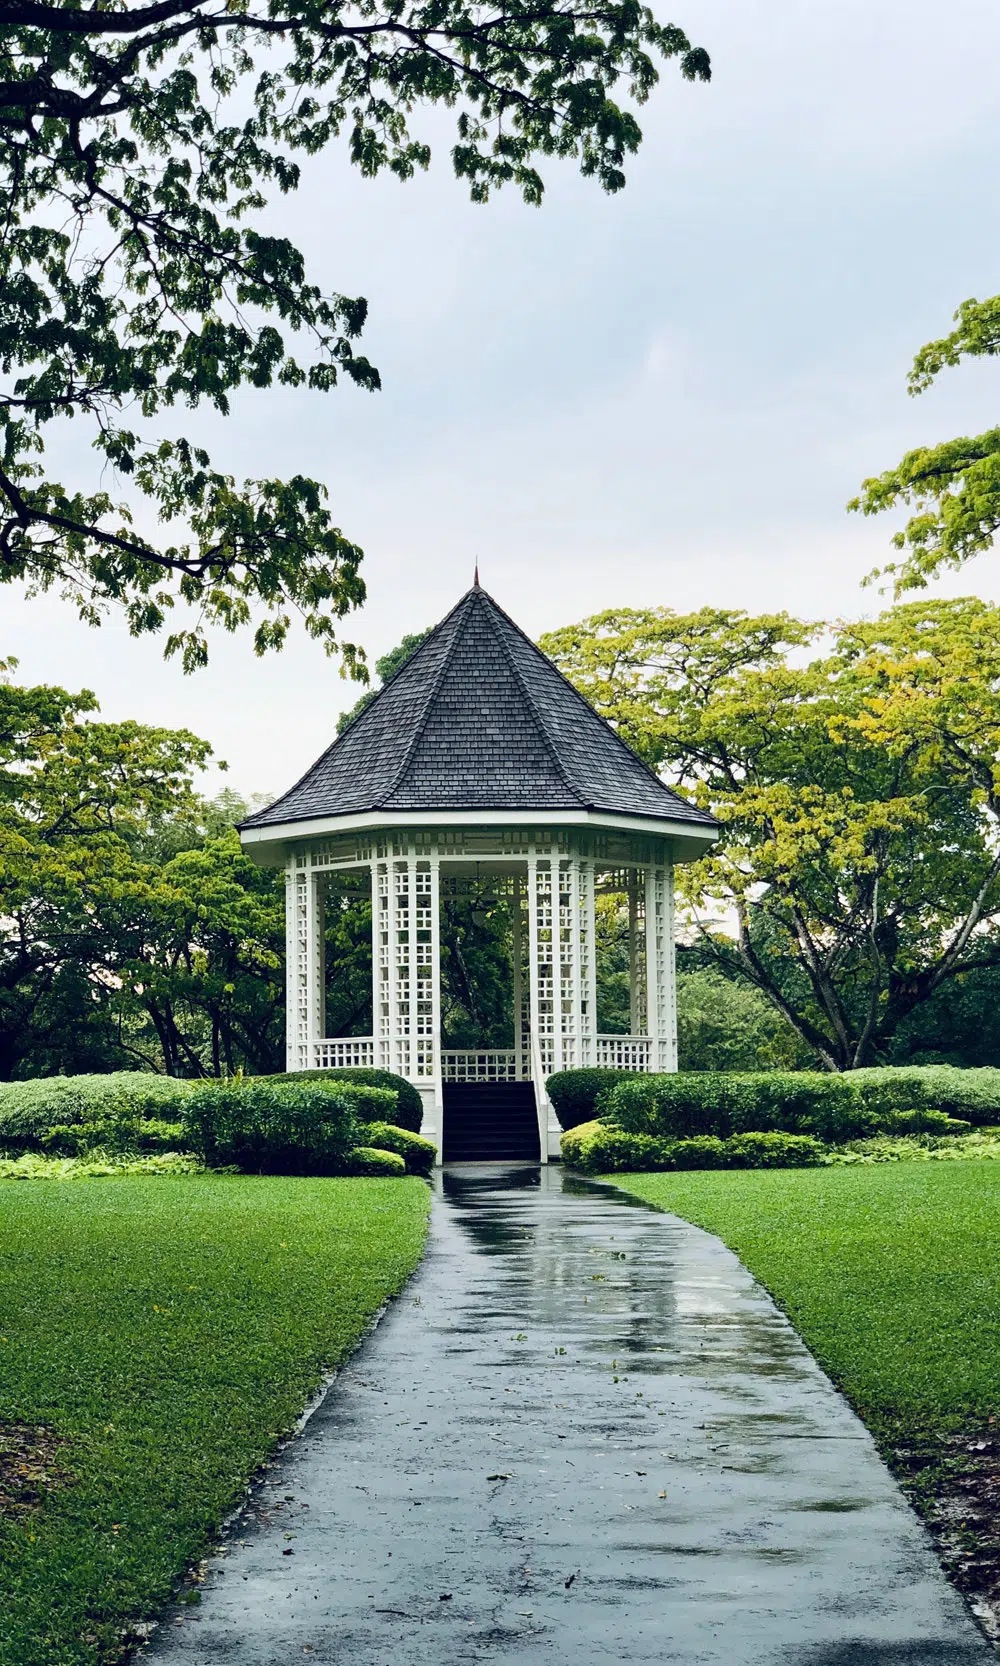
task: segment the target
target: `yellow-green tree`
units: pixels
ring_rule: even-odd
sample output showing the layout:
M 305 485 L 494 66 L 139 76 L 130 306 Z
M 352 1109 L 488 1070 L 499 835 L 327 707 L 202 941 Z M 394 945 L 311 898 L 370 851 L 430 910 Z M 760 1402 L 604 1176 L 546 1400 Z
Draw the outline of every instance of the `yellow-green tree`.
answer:
M 1000 608 L 973 598 L 899 605 L 874 620 L 832 626 L 713 608 L 682 616 L 667 609 L 611 610 L 543 638 L 542 647 L 637 750 L 724 824 L 720 845 L 701 862 L 678 869 L 678 878 L 707 950 L 729 969 L 763 990 L 827 1069 L 847 1070 L 886 1057 L 901 1024 L 959 973 L 1000 963 Z

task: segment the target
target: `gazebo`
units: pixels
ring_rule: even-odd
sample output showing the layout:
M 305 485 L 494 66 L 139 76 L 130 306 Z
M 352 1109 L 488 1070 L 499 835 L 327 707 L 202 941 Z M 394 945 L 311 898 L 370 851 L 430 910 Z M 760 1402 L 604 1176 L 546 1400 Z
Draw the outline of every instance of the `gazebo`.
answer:
M 403 1076 L 421 1092 L 425 1131 L 446 1161 L 479 1156 L 546 1159 L 558 1153 L 559 1130 L 544 1090 L 553 1071 L 587 1066 L 661 1072 L 676 1070 L 673 866 L 702 856 L 716 838 L 716 821 L 671 790 L 628 747 L 477 582 L 298 783 L 241 827 L 242 844 L 255 861 L 285 869 L 287 938 L 287 1070 L 378 1066 Z M 512 988 L 509 1047 L 444 1049 L 441 1038 L 441 901 L 453 895 L 481 895 L 484 886 L 509 909 Z M 372 912 L 372 1034 L 327 1035 L 324 907 L 332 887 L 370 885 Z M 595 898 L 602 888 L 628 899 L 629 1034 L 598 1033 Z

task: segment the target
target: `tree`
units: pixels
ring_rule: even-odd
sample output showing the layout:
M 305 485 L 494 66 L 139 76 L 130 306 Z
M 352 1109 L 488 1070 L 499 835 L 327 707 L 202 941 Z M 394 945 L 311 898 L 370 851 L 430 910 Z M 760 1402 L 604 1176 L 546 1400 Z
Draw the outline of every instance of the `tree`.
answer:
M 379 386 L 378 373 L 356 347 L 367 313 L 364 299 L 324 293 L 307 275 L 301 253 L 264 218 L 270 197 L 298 187 L 301 161 L 343 137 L 352 162 L 368 177 L 387 169 L 404 180 L 429 162 L 430 148 L 410 127 L 414 107 L 441 104 L 455 112 L 454 168 L 478 202 L 510 182 L 532 203 L 542 199 L 541 159 L 570 156 L 609 192 L 622 188 L 624 162 L 642 138 L 635 114 L 658 80 L 657 59 L 676 59 L 685 78 L 708 80 L 708 56 L 636 0 L 569 0 L 559 5 L 517 0 L 497 10 L 466 0 L 395 0 L 385 7 L 334 0 L 126 0 L 115 5 L 0 0 L 0 174 L 4 187 L 0 239 L 0 579 L 62 590 L 93 624 L 109 604 L 120 603 L 133 634 L 162 630 L 178 600 L 194 608 L 196 623 L 170 629 L 164 646 L 190 668 L 207 657 L 207 624 L 236 630 L 262 613 L 253 635 L 258 653 L 282 644 L 296 610 L 309 633 L 334 649 L 336 622 L 364 597 L 359 550 L 332 522 L 321 483 L 302 477 L 235 481 L 189 438 L 159 425 L 176 404 L 225 412 L 243 387 L 304 386 L 327 392 L 342 375 L 366 390 Z M 85 417 L 99 458 L 93 489 L 71 490 L 47 474 L 41 460 L 50 423 L 67 417 Z M 104 484 L 105 472 L 122 483 L 119 503 Z
M 104 949 L 108 917 L 124 898 L 148 893 L 150 876 L 137 848 L 150 829 L 172 813 L 190 813 L 194 803 L 193 776 L 207 761 L 211 748 L 186 731 L 173 732 L 132 723 L 107 724 L 81 720 L 96 704 L 88 690 L 75 695 L 53 687 L 19 688 L 2 681 L 0 697 L 0 1077 L 11 1075 L 40 1036 L 66 1030 L 65 1001 L 90 1013 L 116 986 Z M 93 1026 L 83 1025 L 91 1043 Z
M 690 796 L 721 818 L 720 845 L 700 862 L 678 868 L 678 880 L 700 926 L 703 943 L 720 967 L 762 990 L 825 1067 L 839 1071 L 886 1058 L 917 1010 L 961 976 L 1000 965 L 1000 608 L 972 599 L 899 605 L 872 622 L 841 623 L 833 633 L 782 614 L 754 617 L 728 609 L 679 616 L 666 609 L 608 611 L 543 639 L 543 646 L 584 693 L 654 767 L 665 766 Z M 805 665 L 802 650 L 811 646 L 825 651 Z
M 894 576 L 898 593 L 927 586 L 928 580 L 945 568 L 960 568 L 970 559 L 990 549 L 1000 524 L 1000 427 L 971 438 L 959 438 L 909 451 L 897 466 L 864 481 L 860 494 L 847 506 L 870 516 L 906 503 L 917 510 L 893 539 L 895 548 L 906 553 L 902 561 L 889 563 L 880 571 Z M 992 357 L 1000 353 L 1000 300 L 1000 295 L 981 302 L 971 298 L 960 306 L 954 317 L 957 327 L 945 337 L 925 345 L 917 353 L 908 380 L 909 393 L 915 396 L 930 387 L 942 369 L 959 365 L 964 358 Z

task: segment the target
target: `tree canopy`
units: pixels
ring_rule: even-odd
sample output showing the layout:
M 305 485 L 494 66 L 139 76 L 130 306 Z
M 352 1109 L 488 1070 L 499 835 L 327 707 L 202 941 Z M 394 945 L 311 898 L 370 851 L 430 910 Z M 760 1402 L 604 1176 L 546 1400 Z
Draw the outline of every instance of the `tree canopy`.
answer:
M 236 480 L 188 436 L 164 425 L 173 408 L 204 405 L 225 414 L 239 389 L 284 386 L 328 391 L 343 377 L 370 391 L 380 378 L 357 344 L 367 315 L 365 299 L 331 292 L 307 273 L 302 253 L 273 227 L 268 205 L 300 183 L 301 161 L 341 140 L 351 161 L 368 177 L 386 169 L 405 180 L 430 161 L 430 145 L 414 128 L 414 111 L 439 104 L 455 116 L 454 170 L 478 203 L 508 182 L 537 204 L 545 158 L 570 158 L 609 192 L 622 188 L 625 161 L 641 140 L 635 109 L 650 96 L 663 60 L 674 60 L 688 80 L 708 80 L 708 56 L 637 0 L 515 0 L 499 9 L 473 0 L 123 0 L 111 5 L 0 0 L 0 579 L 67 593 L 90 623 L 119 603 L 134 634 L 167 630 L 164 648 L 190 668 L 207 657 L 207 627 L 253 627 L 257 652 L 280 646 L 297 612 L 307 631 L 333 649 L 337 622 L 364 597 L 359 548 L 333 522 L 322 483 L 303 477 Z M 91 487 L 63 486 L 44 463 L 51 423 L 83 418 L 97 453 Z M 178 602 L 192 607 L 191 623 L 171 615 Z
M 973 437 L 958 438 L 910 450 L 896 466 L 863 482 L 861 493 L 848 506 L 869 516 L 907 504 L 916 510 L 893 538 L 894 547 L 903 553 L 902 560 L 888 563 L 881 571 L 894 577 L 898 592 L 926 587 L 928 580 L 944 568 L 958 569 L 970 559 L 990 549 L 1000 525 L 1000 427 Z M 999 295 L 982 302 L 972 298 L 961 305 L 953 318 L 957 328 L 941 339 L 926 344 L 917 352 L 909 377 L 909 391 L 914 396 L 929 388 L 944 368 L 957 366 L 965 359 L 1000 355 L 1000 299 Z
M 788 617 L 709 609 L 683 616 L 664 609 L 608 611 L 544 638 L 541 645 L 632 745 L 724 824 L 720 845 L 700 862 L 678 868 L 679 883 L 714 962 L 762 990 L 826 1067 L 841 1070 L 885 1059 L 916 1011 L 956 978 L 1000 966 L 1000 608 L 974 598 L 901 604 L 872 621 L 843 622 L 832 629 Z

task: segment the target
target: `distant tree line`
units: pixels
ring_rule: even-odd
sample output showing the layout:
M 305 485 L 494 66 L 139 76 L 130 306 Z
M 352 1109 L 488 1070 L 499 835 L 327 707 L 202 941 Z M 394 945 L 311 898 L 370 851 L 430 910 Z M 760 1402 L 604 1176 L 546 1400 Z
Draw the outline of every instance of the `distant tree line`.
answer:
M 720 845 L 700 862 L 678 869 L 683 938 L 679 952 L 678 1011 L 681 1067 L 690 1069 L 847 1068 L 878 1062 L 998 1063 L 1000 1048 L 1000 610 L 976 599 L 905 603 L 868 622 L 826 625 L 729 611 L 614 610 L 547 637 L 544 647 L 642 756 L 722 821 Z M 91 693 L 17 686 L 11 660 L 0 683 L 0 1077 L 141 1067 L 187 1076 L 280 1070 L 284 1051 L 284 876 L 257 868 L 242 852 L 236 825 L 256 804 L 227 789 L 207 796 L 197 787 L 212 759 L 209 745 L 188 732 L 100 720 Z M 513 1025 L 510 904 L 501 896 L 448 897 L 442 904 L 442 1026 L 447 1046 L 510 1046 Z M 327 913 L 327 1034 L 371 1034 L 371 901 L 362 880 L 330 894 Z M 598 1022 L 603 1032 L 629 1030 L 628 925 L 624 899 L 602 897 L 598 913 Z M 385 681 L 424 639 L 417 633 L 376 665 Z

